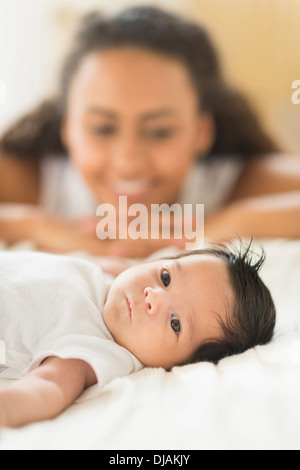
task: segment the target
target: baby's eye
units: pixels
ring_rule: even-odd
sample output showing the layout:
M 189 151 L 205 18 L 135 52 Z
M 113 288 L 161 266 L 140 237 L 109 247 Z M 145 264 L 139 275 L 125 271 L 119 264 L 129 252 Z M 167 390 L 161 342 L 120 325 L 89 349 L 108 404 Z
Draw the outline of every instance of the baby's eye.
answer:
M 174 331 L 177 335 L 180 333 L 181 329 L 180 320 L 174 315 L 172 315 L 171 318 L 171 326 Z
M 168 271 L 169 270 L 163 269 L 161 273 L 161 279 L 164 286 L 166 287 L 170 284 L 171 280 L 171 279 L 170 275 Z

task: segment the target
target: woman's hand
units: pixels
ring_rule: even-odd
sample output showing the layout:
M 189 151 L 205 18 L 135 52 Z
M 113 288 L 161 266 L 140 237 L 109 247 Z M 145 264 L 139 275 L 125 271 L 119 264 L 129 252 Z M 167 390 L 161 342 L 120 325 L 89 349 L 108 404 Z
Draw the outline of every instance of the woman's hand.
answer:
M 174 247 L 181 250 L 185 249 L 186 243 L 194 242 L 194 240 L 188 240 L 183 236 L 179 239 L 175 237 L 174 221 L 170 216 L 170 220 L 167 221 L 167 229 L 166 231 L 168 238 L 162 238 L 163 231 L 162 226 L 158 227 L 159 239 L 154 238 L 151 233 L 152 228 L 149 228 L 148 234 L 148 238 L 139 238 L 133 239 L 129 236 L 125 239 L 115 238 L 117 239 L 103 240 L 99 240 L 99 242 L 103 241 L 108 247 L 106 254 L 116 257 L 121 257 L 139 259 L 145 258 L 157 251 L 165 248 Z M 97 230 L 97 226 L 100 219 L 92 218 L 79 219 L 78 223 L 87 234 L 95 236 Z M 178 223 L 182 224 L 181 233 L 184 234 L 184 225 L 185 221 L 183 217 Z M 150 218 L 146 224 L 148 227 L 152 227 Z M 119 229 L 118 224 L 117 223 L 116 231 L 117 235 Z M 195 231 L 195 222 L 193 219 L 193 228 Z M 159 220 L 160 224 L 162 224 L 162 220 Z M 133 220 L 129 220 L 130 223 Z
M 8 244 L 14 244 L 21 241 L 28 240 L 35 244 L 37 249 L 48 252 L 61 253 L 75 251 L 87 251 L 99 255 L 103 255 L 107 253 L 108 249 L 108 244 L 97 239 L 96 234 L 87 233 L 79 224 L 73 221 L 69 221 L 43 213 L 37 206 L 31 205 L 7 204 L 0 204 L 0 238 L 4 239 Z
M 59 253 L 65 253 L 77 251 L 82 251 L 90 253 L 94 255 L 106 255 L 110 253 L 110 246 L 109 241 L 103 241 L 98 239 L 95 233 L 88 233 L 75 221 L 69 221 L 56 217 L 45 215 L 41 215 L 32 220 L 32 225 L 29 230 L 28 238 L 34 241 L 38 249 L 48 252 Z
M 155 251 L 172 245 L 183 249 L 185 245 L 185 240 L 174 240 L 176 239 L 164 240 L 140 239 L 134 240 L 128 238 L 124 240 L 114 239 L 98 239 L 96 231 L 87 231 L 80 222 L 74 221 L 67 221 L 54 217 L 42 216 L 33 221 L 33 225 L 30 230 L 33 234 L 33 239 L 41 250 L 61 253 L 73 251 L 85 251 L 98 256 L 104 255 L 125 257 L 130 258 L 145 258 Z
M 25 240 L 32 241 L 38 250 L 54 253 L 65 253 L 77 251 L 83 251 L 96 256 L 113 256 L 142 259 L 156 251 L 169 246 L 174 246 L 182 249 L 185 245 L 185 240 L 168 239 L 162 240 L 154 240 L 150 238 L 133 240 L 129 238 L 124 240 L 112 239 L 107 239 L 103 240 L 98 238 L 96 232 L 97 221 L 93 220 L 78 220 L 70 221 L 43 213 L 37 206 L 29 205 L 7 204 L 0 204 L 0 237 L 7 241 L 7 243 L 12 244 Z
M 115 277 L 125 270 L 139 263 L 138 261 L 122 257 L 112 256 L 101 256 L 99 257 L 93 257 L 92 262 L 98 266 L 102 268 L 102 270 L 111 275 Z

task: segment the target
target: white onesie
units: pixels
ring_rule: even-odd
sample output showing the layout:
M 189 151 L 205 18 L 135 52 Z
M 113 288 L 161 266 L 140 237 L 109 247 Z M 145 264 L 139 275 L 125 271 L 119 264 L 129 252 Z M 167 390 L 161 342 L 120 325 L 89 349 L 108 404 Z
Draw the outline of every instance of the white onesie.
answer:
M 85 260 L 64 256 L 32 252 L 0 252 L 0 332 L 1 354 L 0 374 L 9 377 L 9 371 L 17 371 L 21 375 L 39 366 L 46 357 L 53 356 L 64 358 L 82 359 L 91 365 L 97 377 L 98 384 L 88 389 L 81 395 L 80 399 L 94 396 L 108 381 L 117 376 L 122 376 L 141 369 L 143 365 L 128 351 L 116 343 L 103 321 L 102 311 L 109 285 L 108 278 L 99 267 Z

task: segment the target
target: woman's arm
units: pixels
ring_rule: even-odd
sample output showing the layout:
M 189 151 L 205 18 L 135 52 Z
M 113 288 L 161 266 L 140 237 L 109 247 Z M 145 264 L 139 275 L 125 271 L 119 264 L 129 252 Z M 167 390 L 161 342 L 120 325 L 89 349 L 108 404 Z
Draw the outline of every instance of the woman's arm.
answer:
M 44 361 L 42 365 L 8 387 L 0 390 L 0 427 L 19 427 L 30 423 L 53 418 L 63 411 L 88 387 L 97 383 L 96 377 L 92 369 L 86 362 L 75 359 L 63 359 L 56 357 L 51 357 Z
M 300 156 L 275 154 L 253 159 L 246 167 L 231 196 L 230 201 L 236 201 L 242 199 L 273 194 L 278 194 L 297 191 L 300 191 Z
M 70 222 L 43 214 L 37 205 L 38 184 L 35 164 L 26 164 L 13 159 L 8 163 L 8 156 L 0 159 L 0 238 L 4 238 L 10 244 L 29 238 L 40 250 L 58 253 L 64 253 L 72 251 L 85 251 L 97 256 L 108 255 L 131 258 L 145 258 L 155 251 L 171 245 L 184 249 L 185 240 L 142 240 L 99 240 L 96 235 L 96 222 L 91 230 L 86 230 L 79 221 Z M 246 169 L 224 209 L 210 216 L 205 216 L 204 236 L 213 241 L 219 241 L 234 236 L 275 237 L 300 238 L 300 229 L 299 225 L 300 211 L 299 193 L 300 189 L 300 158 L 276 155 L 253 160 Z M 4 178 L 2 169 L 6 169 Z M 32 184 L 32 190 L 27 193 Z
M 96 233 L 90 234 L 85 232 L 76 221 L 70 221 L 44 213 L 38 206 L 28 204 L 0 203 L 0 238 L 4 239 L 8 244 L 13 244 L 24 240 L 28 240 L 35 244 L 37 248 L 43 251 L 55 253 L 64 253 L 74 251 L 86 251 L 96 255 L 104 255 L 109 253 L 109 244 L 97 239 Z
M 12 156 L 5 155 L 0 151 L 0 202 L 18 203 L 25 204 L 38 204 L 39 194 L 39 186 L 40 172 L 38 163 L 32 159 L 24 159 Z
M 300 158 L 276 155 L 252 161 L 246 169 L 233 193 L 229 203 L 220 211 L 205 218 L 205 237 L 218 241 L 237 235 L 243 237 L 252 236 L 262 238 L 272 238 L 276 237 L 289 238 L 300 238 Z
M 206 238 L 218 242 L 237 236 L 241 237 L 268 238 L 289 238 L 291 239 L 300 238 L 300 191 L 296 191 L 287 193 L 247 198 L 235 201 L 231 203 L 221 211 L 206 218 L 204 230 Z
M 109 255 L 125 257 L 140 258 L 146 257 L 153 252 L 170 244 L 177 245 L 181 242 L 174 240 L 130 240 L 98 240 L 96 233 L 96 226 L 98 221 L 96 219 L 91 223 L 91 227 L 87 228 L 87 223 L 81 220 L 70 221 L 44 213 L 38 205 L 39 199 L 39 173 L 38 164 L 32 160 L 26 160 L 13 156 L 2 155 L 0 149 L 0 239 L 4 239 L 9 245 L 24 240 L 29 240 L 36 245 L 37 249 L 48 252 L 57 253 L 65 253 L 73 251 L 82 251 L 99 256 L 105 256 Z

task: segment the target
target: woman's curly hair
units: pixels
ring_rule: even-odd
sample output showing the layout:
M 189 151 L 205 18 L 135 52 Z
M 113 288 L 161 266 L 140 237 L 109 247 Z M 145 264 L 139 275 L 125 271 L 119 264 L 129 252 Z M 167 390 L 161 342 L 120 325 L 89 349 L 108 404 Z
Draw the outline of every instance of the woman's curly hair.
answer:
M 226 84 L 215 48 L 207 32 L 201 25 L 181 18 L 155 7 L 141 6 L 127 9 L 113 16 L 105 16 L 96 11 L 85 15 L 80 23 L 71 49 L 64 62 L 61 72 L 59 88 L 56 97 L 47 100 L 15 123 L 5 132 L 0 141 L 0 147 L 5 153 L 38 159 L 49 153 L 61 154 L 65 152 L 60 133 L 63 118 L 66 113 L 69 91 L 72 80 L 82 61 L 88 54 L 110 48 L 132 46 L 153 51 L 159 54 L 178 59 L 186 66 L 198 96 L 199 110 L 207 112 L 213 117 L 216 129 L 215 141 L 207 157 L 218 155 L 224 156 L 235 154 L 242 158 L 249 158 L 255 155 L 277 151 L 277 146 L 264 130 L 255 113 L 244 96 Z

